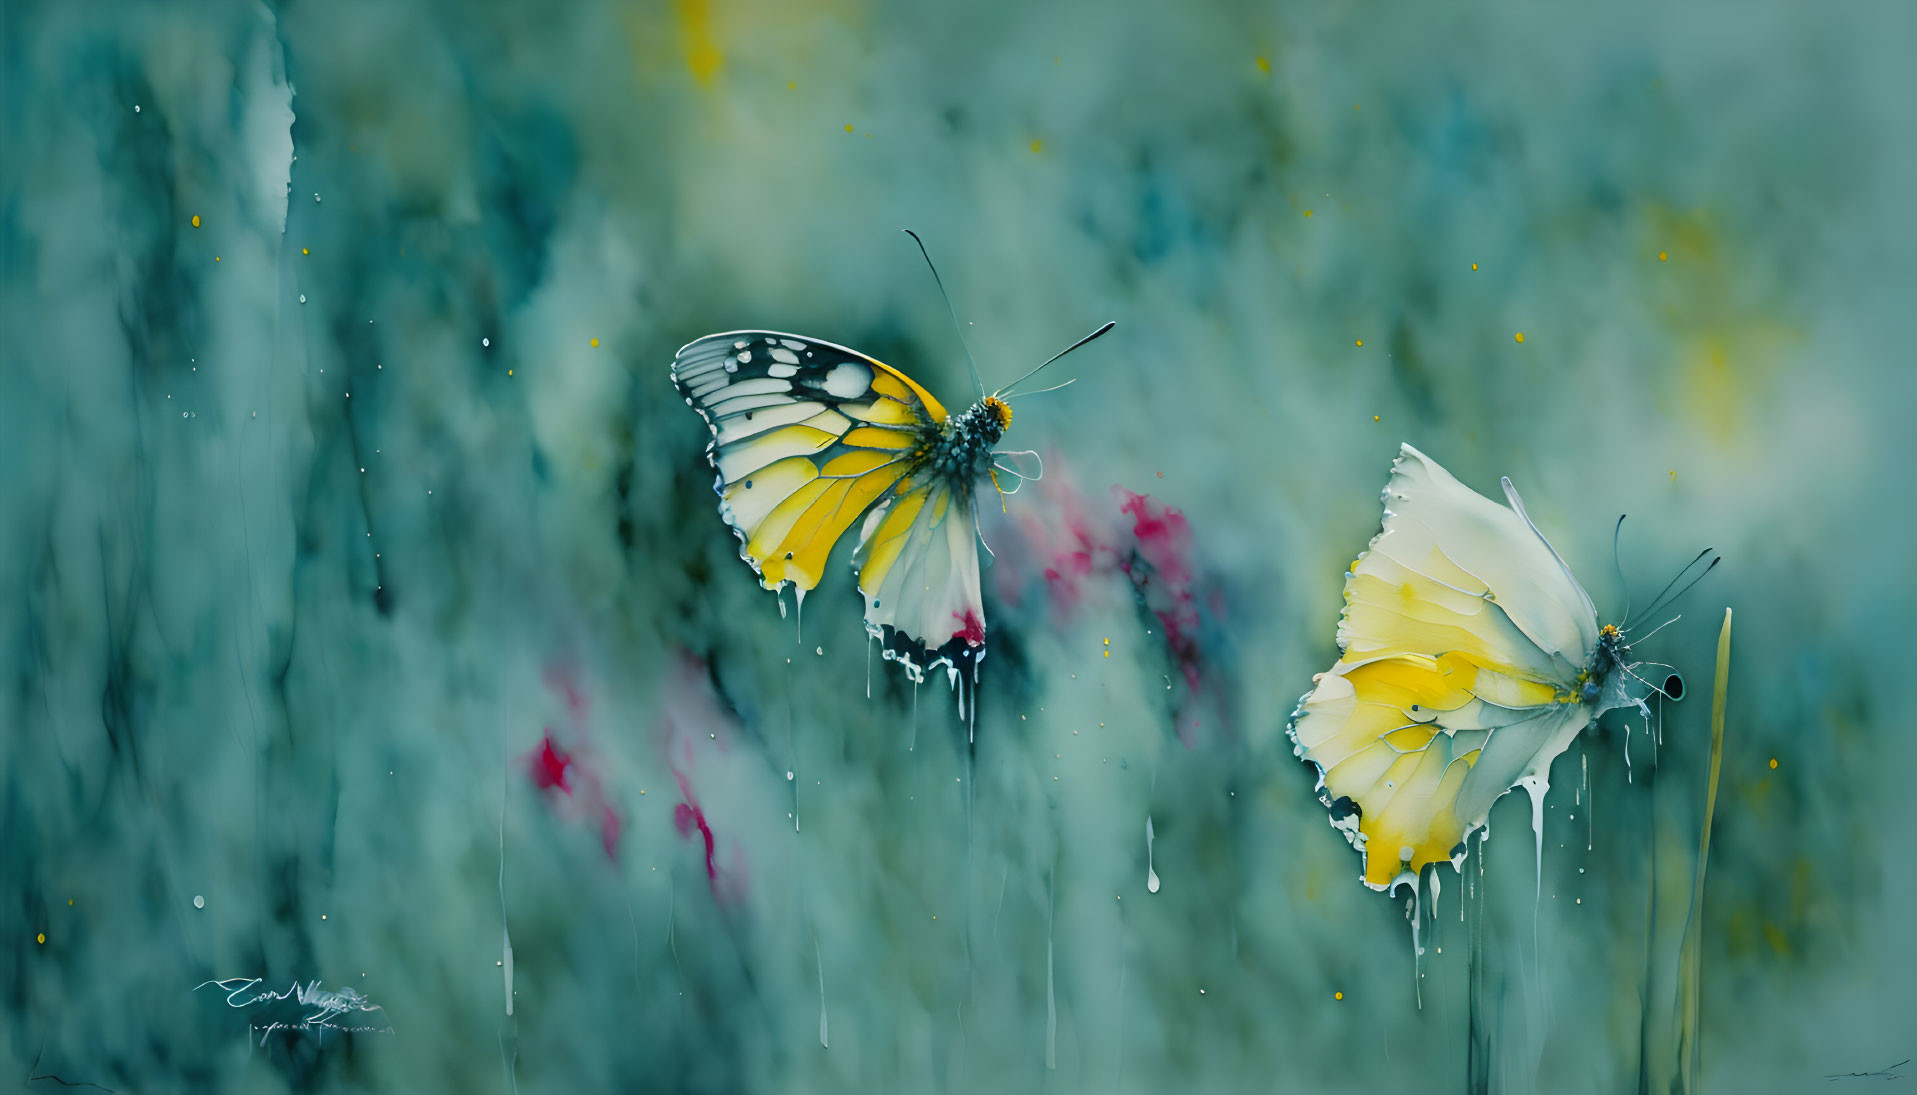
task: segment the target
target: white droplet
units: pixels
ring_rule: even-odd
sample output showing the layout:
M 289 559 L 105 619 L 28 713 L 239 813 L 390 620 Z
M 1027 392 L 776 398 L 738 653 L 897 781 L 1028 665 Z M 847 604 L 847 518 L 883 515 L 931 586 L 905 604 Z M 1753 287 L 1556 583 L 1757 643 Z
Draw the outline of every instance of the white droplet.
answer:
M 193 904 L 196 909 L 203 909 L 206 901 L 202 895 L 196 895 L 193 899 Z
M 299 297 L 299 301 L 302 305 L 307 302 L 307 298 L 305 294 L 301 294 Z
M 135 112 L 137 113 L 141 112 L 141 107 L 137 103 L 134 107 Z
M 794 780 L 795 776 L 795 772 L 788 770 L 786 774 L 786 778 L 790 781 Z
M 823 651 L 822 647 L 815 647 L 815 653 L 821 656 L 823 655 Z
M 482 338 L 482 347 L 490 347 L 490 338 Z

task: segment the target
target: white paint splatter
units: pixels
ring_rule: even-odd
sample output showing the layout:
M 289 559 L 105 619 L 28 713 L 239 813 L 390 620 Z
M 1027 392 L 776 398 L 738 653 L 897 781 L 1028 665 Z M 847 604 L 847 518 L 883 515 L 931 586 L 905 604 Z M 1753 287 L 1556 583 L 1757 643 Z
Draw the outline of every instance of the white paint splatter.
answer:
M 1152 818 L 1148 815 L 1146 823 L 1146 836 L 1148 863 L 1147 888 L 1150 893 L 1157 893 L 1160 888 L 1160 879 L 1155 870 L 1153 859 L 1153 845 L 1155 837 Z

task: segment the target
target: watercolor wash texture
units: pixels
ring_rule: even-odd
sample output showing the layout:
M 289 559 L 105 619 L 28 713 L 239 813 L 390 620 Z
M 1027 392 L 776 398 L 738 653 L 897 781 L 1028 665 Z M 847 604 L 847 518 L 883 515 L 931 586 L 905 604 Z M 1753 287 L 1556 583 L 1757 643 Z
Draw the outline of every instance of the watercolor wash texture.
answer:
M 1367 5 L 849 5 L 424 2 L 8 4 L 0 13 L 0 844 L 0 1074 L 27 1091 L 1084 1091 L 1832 1089 L 1910 1058 L 1912 738 L 1906 713 L 1917 526 L 1899 453 L 1917 397 L 1906 328 L 1917 220 L 1909 5 Z M 1686 700 L 1612 712 L 1565 744 L 1539 808 L 1511 794 L 1419 909 L 1370 889 L 1285 730 L 1299 699 L 1335 661 L 1344 577 L 1380 525 L 1379 493 L 1404 442 L 1493 500 L 1505 475 L 1608 623 L 1707 545 L 1725 558 L 1643 652 L 1685 675 Z M 991 646 L 962 716 L 941 673 L 917 683 L 872 651 L 847 536 L 807 596 L 803 636 L 740 560 L 703 451 L 710 433 L 671 382 L 673 351 L 706 333 L 765 327 L 859 348 L 961 409 L 977 395 L 947 308 L 903 226 L 924 236 L 989 393 L 1108 318 L 1117 329 L 1042 375 L 1072 386 L 1018 403 L 1014 447 L 1035 450 L 1045 474 L 1005 500 L 979 495 L 980 599 Z

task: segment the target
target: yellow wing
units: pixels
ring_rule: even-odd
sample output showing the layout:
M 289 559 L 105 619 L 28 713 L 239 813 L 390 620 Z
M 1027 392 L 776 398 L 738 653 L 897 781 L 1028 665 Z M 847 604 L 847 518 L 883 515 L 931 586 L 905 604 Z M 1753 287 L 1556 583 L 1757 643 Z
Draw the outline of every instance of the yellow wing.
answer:
M 1588 598 L 1528 519 L 1469 490 L 1428 457 L 1405 445 L 1386 489 L 1383 530 L 1349 570 L 1338 640 L 1344 657 L 1316 679 L 1289 726 L 1296 753 L 1320 769 L 1319 795 L 1332 811 L 1332 821 L 1364 856 L 1363 882 L 1382 890 L 1436 862 L 1462 862 L 1465 836 L 1484 825 L 1495 799 L 1521 783 L 1540 798 L 1551 763 L 1590 720 L 1591 708 L 1577 700 L 1577 675 L 1597 641 L 1597 623 Z
M 898 371 L 857 352 L 819 340 L 775 332 L 739 331 L 711 335 L 688 344 L 676 354 L 671 375 L 689 405 L 699 412 L 713 432 L 707 453 L 716 471 L 721 514 L 742 542 L 741 554 L 770 590 L 789 582 L 802 593 L 817 586 L 833 546 L 846 529 L 914 469 L 947 413 L 932 395 Z
M 903 481 L 895 494 L 867 517 L 854 562 L 866 604 L 867 631 L 881 642 L 884 658 L 899 662 L 914 681 L 922 681 L 927 669 L 946 668 L 956 684 L 961 666 L 976 667 L 984 652 L 984 626 L 975 520 L 971 494 L 933 476 L 923 482 Z

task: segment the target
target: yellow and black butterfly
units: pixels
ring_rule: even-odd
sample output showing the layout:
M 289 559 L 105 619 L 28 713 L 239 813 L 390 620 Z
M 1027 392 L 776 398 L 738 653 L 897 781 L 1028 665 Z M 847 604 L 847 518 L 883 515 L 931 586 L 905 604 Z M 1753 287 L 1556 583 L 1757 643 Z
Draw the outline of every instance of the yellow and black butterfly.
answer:
M 1385 490 L 1382 530 L 1348 568 L 1337 640 L 1343 657 L 1317 677 L 1288 726 L 1296 754 L 1319 769 L 1318 793 L 1339 828 L 1363 857 L 1362 881 L 1378 891 L 1408 884 L 1415 895 L 1423 868 L 1434 863 L 1462 864 L 1468 836 L 1484 827 L 1494 801 L 1517 786 L 1529 792 L 1542 855 L 1542 805 L 1552 761 L 1607 710 L 1636 706 L 1648 717 L 1647 696 L 1681 698 L 1683 679 L 1666 665 L 1636 659 L 1631 645 L 1649 636 L 1634 619 L 1601 625 L 1589 596 L 1528 515 L 1510 479 L 1501 480 L 1508 507 L 1472 491 L 1408 443 L 1402 447 Z M 1639 617 L 1643 622 L 1682 593 L 1675 578 Z M 1711 554 L 1707 549 L 1679 574 L 1680 579 Z
M 800 599 L 820 582 L 835 543 L 856 522 L 862 522 L 854 563 L 865 604 L 865 629 L 916 683 L 930 670 L 945 668 L 955 686 L 962 667 L 975 673 L 986 648 L 980 584 L 975 493 L 981 479 L 999 485 L 999 473 L 1030 479 L 994 450 L 1012 419 L 1008 390 L 1038 370 L 952 415 L 930 392 L 899 370 L 843 346 L 787 333 L 753 330 L 712 334 L 682 347 L 671 366 L 676 386 L 713 431 L 707 452 L 715 471 L 720 514 L 742 542 L 741 555 L 770 591 L 792 586 Z M 1044 364 L 1105 333 L 1110 322 Z

